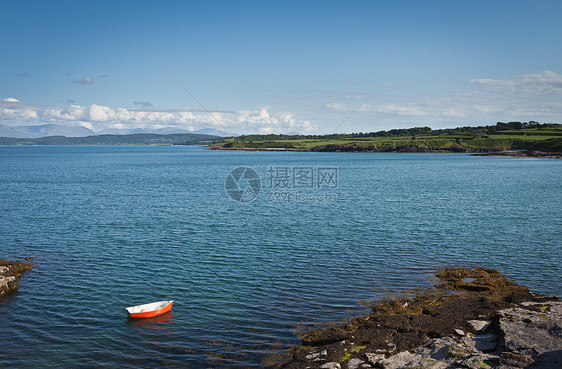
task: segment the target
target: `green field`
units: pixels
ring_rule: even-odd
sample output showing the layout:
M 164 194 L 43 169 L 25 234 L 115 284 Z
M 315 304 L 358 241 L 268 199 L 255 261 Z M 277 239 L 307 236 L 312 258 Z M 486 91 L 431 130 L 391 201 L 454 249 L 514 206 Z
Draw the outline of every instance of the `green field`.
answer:
M 542 124 L 535 122 L 524 123 L 516 122 L 504 123 L 500 122 L 493 126 L 465 127 L 450 129 L 433 130 L 428 127 L 422 127 L 365 133 L 336 134 L 320 136 L 288 135 L 251 135 L 225 138 L 215 141 L 212 147 L 218 149 L 286 149 L 316 151 L 406 151 L 413 152 L 436 151 L 467 152 L 514 150 L 529 150 L 562 152 L 562 125 L 553 123 Z

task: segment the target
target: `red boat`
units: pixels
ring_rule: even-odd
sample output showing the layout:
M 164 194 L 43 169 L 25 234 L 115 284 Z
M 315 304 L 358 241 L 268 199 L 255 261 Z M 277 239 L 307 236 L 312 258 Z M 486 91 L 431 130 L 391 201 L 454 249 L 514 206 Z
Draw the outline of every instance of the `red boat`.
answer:
M 167 301 L 163 301 L 134 306 L 125 308 L 127 312 L 129 318 L 146 318 L 158 316 L 170 311 L 172 308 L 173 300 L 169 300 Z

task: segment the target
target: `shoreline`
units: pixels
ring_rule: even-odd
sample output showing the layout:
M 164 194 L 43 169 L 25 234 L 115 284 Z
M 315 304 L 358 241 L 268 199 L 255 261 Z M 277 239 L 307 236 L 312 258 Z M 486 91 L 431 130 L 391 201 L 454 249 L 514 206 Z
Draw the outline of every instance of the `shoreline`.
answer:
M 207 150 L 242 151 L 278 152 L 327 152 L 350 153 L 463 153 L 470 154 L 470 156 L 498 156 L 521 157 L 530 157 L 543 158 L 562 159 L 562 152 L 552 152 L 532 150 L 436 150 L 423 148 L 390 150 L 379 149 L 353 150 L 329 149 L 331 148 L 313 149 L 285 148 L 228 148 L 217 146 L 207 146 Z
M 480 153 L 476 153 L 471 156 L 506 156 L 519 158 L 526 157 L 543 158 L 562 159 L 562 153 L 558 152 L 548 152 L 532 150 L 507 150 L 505 151 L 496 152 Z
M 284 355 L 269 358 L 269 363 L 279 369 L 320 368 L 324 369 L 411 368 L 446 368 L 450 367 L 479 368 L 521 368 L 531 366 L 535 368 L 547 368 L 562 364 L 562 302 L 555 296 L 549 296 L 533 293 L 526 286 L 517 284 L 495 270 L 483 268 L 468 269 L 460 268 L 447 268 L 436 274 L 440 281 L 434 288 L 419 292 L 413 296 L 401 296 L 381 301 L 372 306 L 371 314 L 353 319 L 347 323 L 332 324 L 324 328 L 310 330 L 301 334 L 301 344 L 290 348 Z

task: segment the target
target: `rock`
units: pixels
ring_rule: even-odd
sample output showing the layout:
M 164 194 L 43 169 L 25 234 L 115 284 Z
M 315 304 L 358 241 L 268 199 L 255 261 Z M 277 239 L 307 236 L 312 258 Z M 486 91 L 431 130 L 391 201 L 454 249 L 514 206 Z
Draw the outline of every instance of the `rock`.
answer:
M 477 352 L 481 352 L 485 353 L 494 351 L 499 343 L 499 336 L 492 334 L 482 334 L 480 335 L 468 335 L 464 337 L 461 342 L 463 346 L 473 351 Z
M 6 276 L 0 276 L 0 295 L 1 295 L 7 294 L 14 291 L 18 289 L 18 282 L 16 277 L 14 276 L 4 277 Z
M 487 335 L 483 335 L 475 340 L 468 336 L 463 337 L 463 342 L 470 339 L 470 345 L 465 345 L 458 343 L 453 337 L 446 337 L 428 340 L 421 346 L 415 349 L 412 353 L 405 351 L 385 359 L 378 355 L 374 354 L 367 354 L 367 357 L 372 364 L 376 366 L 380 366 L 385 369 L 408 368 L 422 368 L 443 369 L 451 367 L 478 368 L 485 368 L 489 366 L 495 366 L 500 360 L 499 356 L 480 352 L 476 347 L 481 342 L 487 342 L 495 340 L 494 348 L 497 343 L 498 336 Z
M 348 323 L 306 333 L 300 353 L 293 356 L 293 361 L 279 368 L 288 369 L 317 368 L 328 360 L 344 358 L 340 365 L 336 362 L 324 364 L 323 368 L 335 368 L 340 367 L 357 369 L 373 367 L 390 369 L 401 368 L 485 368 L 490 366 L 502 369 L 526 367 L 539 368 L 562 367 L 562 303 L 555 297 L 532 293 L 528 288 L 511 281 L 497 271 L 481 268 L 470 270 L 459 268 L 448 268 L 437 275 L 442 283 L 432 290 L 418 294 L 411 299 L 400 297 L 382 301 L 373 306 L 368 318 L 357 318 Z M 372 348 L 362 356 L 354 350 L 354 344 Z M 328 349 L 325 356 L 320 354 L 323 349 Z M 324 358 L 324 361 L 312 362 L 317 358 Z M 310 345 L 315 347 L 312 353 Z
M 458 329 L 454 329 L 454 331 L 457 335 L 461 336 L 465 336 L 465 332 L 462 330 Z
M 339 363 L 335 362 L 330 362 L 326 363 L 319 367 L 322 369 L 341 369 L 341 365 Z
M 471 337 L 474 342 L 475 349 L 484 353 L 493 352 L 499 344 L 499 337 L 494 334 L 484 334 L 480 335 L 475 335 Z
M 379 360 L 379 365 L 386 369 L 396 369 L 401 367 L 409 363 L 414 359 L 415 355 L 408 351 L 404 351 L 389 357 L 380 361 Z
M 474 348 L 469 348 L 468 346 L 464 346 L 460 344 L 457 344 L 449 346 L 449 355 L 448 359 L 453 360 L 459 359 L 473 354 L 477 352 Z
M 379 363 L 380 362 L 385 359 L 385 355 L 383 354 L 370 353 L 366 353 L 367 360 L 373 365 L 378 365 Z
M 469 320 L 468 323 L 471 327 L 475 333 L 481 333 L 487 330 L 490 324 L 490 322 L 481 320 Z
M 499 356 L 492 355 L 488 354 L 473 354 L 455 361 L 454 364 L 465 368 L 477 369 L 493 367 L 496 367 L 500 360 Z
M 544 308 L 534 311 L 517 307 L 505 309 L 500 311 L 500 328 L 504 338 L 506 349 L 513 352 L 516 351 L 523 354 L 531 355 L 542 354 L 548 352 L 553 352 L 562 350 L 562 302 L 558 301 L 550 301 Z
M 323 350 L 323 351 L 312 353 L 306 356 L 306 360 L 311 361 L 322 361 L 326 359 L 327 355 L 327 350 Z
M 528 355 L 521 354 L 513 352 L 502 352 L 500 355 L 500 367 L 513 368 L 525 368 L 529 366 L 535 362 L 532 356 Z
M 347 364 L 348 369 L 357 369 L 361 368 L 364 363 L 365 365 L 365 361 L 362 360 L 357 358 L 353 358 L 349 360 Z
M 395 351 L 396 349 L 396 345 L 394 343 L 390 342 L 388 342 L 387 345 L 388 349 L 388 353 L 391 353 Z
M 0 297 L 7 295 L 14 292 L 18 290 L 19 286 L 19 279 L 23 273 L 27 271 L 32 269 L 31 264 L 26 263 L 19 261 L 14 261 L 0 260 Z
M 425 358 L 436 360 L 442 360 L 451 356 L 451 347 L 458 345 L 453 338 L 449 337 L 445 337 L 443 338 L 427 340 L 424 345 L 419 347 L 415 349 L 414 353 L 421 356 Z

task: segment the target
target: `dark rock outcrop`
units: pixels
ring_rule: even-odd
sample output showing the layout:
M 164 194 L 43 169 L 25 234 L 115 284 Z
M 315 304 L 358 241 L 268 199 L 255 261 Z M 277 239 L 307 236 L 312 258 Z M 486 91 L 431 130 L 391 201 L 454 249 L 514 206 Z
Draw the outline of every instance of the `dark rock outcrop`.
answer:
M 377 303 L 369 316 L 352 319 L 350 323 L 304 332 L 301 345 L 289 350 L 290 359 L 277 367 L 286 368 L 320 368 L 324 365 L 335 367 L 336 362 L 343 368 L 383 368 L 387 369 L 408 368 L 478 368 L 497 367 L 503 369 L 529 366 L 538 368 L 556 367 L 562 365 L 562 332 L 561 328 L 562 304 L 557 297 L 534 294 L 527 287 L 511 281 L 495 270 L 480 268 L 470 270 L 459 268 L 448 268 L 437 274 L 440 280 L 436 288 L 421 292 L 410 298 L 398 297 Z
M 16 261 L 0 260 L 0 298 L 12 293 L 18 290 L 19 286 L 19 278 L 27 271 L 32 270 L 32 265 L 21 261 Z

